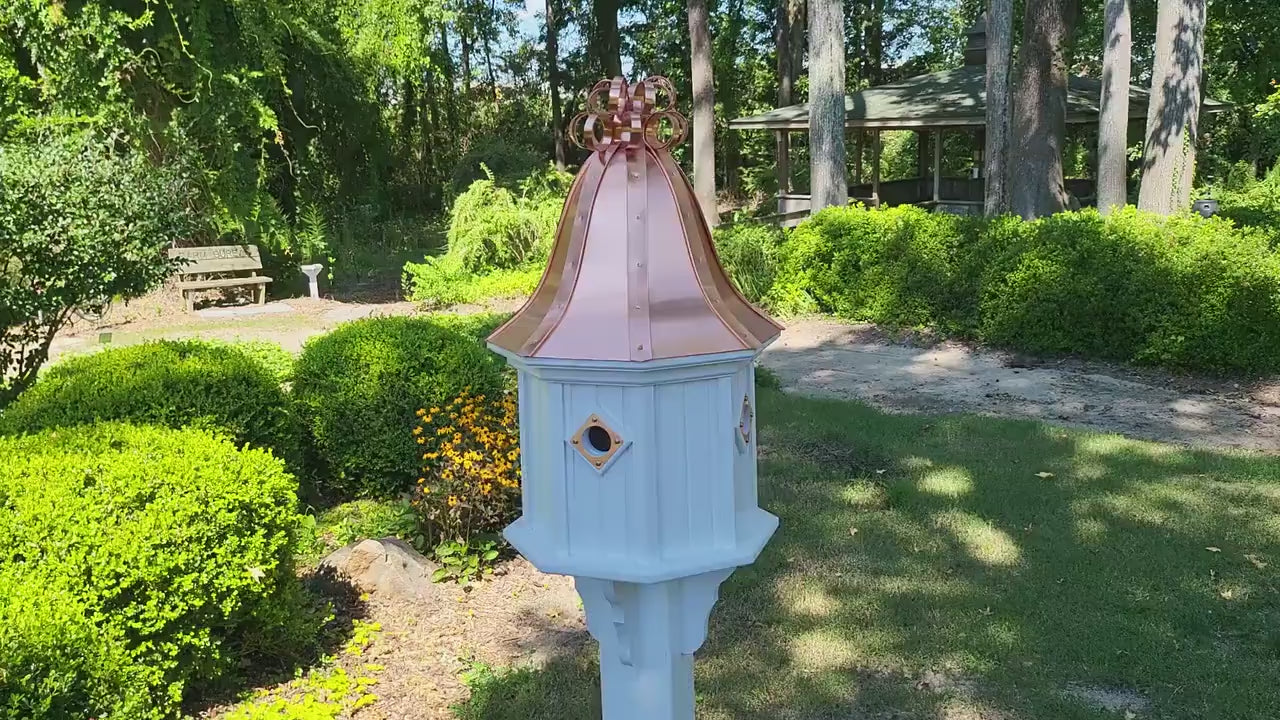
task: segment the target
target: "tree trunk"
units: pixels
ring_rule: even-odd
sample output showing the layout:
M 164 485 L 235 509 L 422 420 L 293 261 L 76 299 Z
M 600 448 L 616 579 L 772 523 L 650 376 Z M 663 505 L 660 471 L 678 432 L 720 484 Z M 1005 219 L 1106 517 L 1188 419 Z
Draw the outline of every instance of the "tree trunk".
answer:
M 984 211 L 987 216 L 996 216 L 1010 212 L 1009 173 L 1009 153 L 1011 122 L 1010 70 L 1011 66 L 1013 0 L 989 0 L 986 42 L 986 125 L 984 155 Z
M 815 213 L 826 207 L 847 205 L 848 189 L 845 174 L 846 157 L 845 144 L 845 51 L 842 0 L 809 0 L 809 72 L 811 208 Z
M 471 59 L 472 43 L 471 39 L 464 31 L 460 29 L 460 69 L 463 92 L 463 98 L 469 98 L 471 91 Z
M 618 0 L 593 0 L 592 9 L 594 29 L 592 44 L 599 71 L 607 78 L 622 76 L 618 22 Z
M 789 43 L 792 54 L 791 65 L 793 84 L 792 92 L 795 93 L 794 78 L 798 76 L 804 68 L 805 53 L 807 48 L 806 36 L 808 24 L 808 0 L 790 0 L 789 12 L 790 16 L 790 39 Z M 800 102 L 801 98 L 793 96 L 793 102 Z
M 775 32 L 775 47 L 778 80 L 777 107 L 786 107 L 793 104 L 793 91 L 795 72 L 792 61 L 791 36 L 791 17 L 794 0 L 778 0 Z M 778 190 L 779 194 L 791 192 L 790 141 L 788 131 L 776 132 L 775 162 Z
M 1076 0 L 1029 0 L 1025 13 L 1023 42 L 1019 50 L 1016 71 L 1017 81 L 1013 95 L 1011 163 L 1012 177 L 1018 179 L 1009 186 L 1012 211 L 1027 220 L 1063 211 L 1068 203 L 1063 174 L 1062 155 L 1065 135 L 1067 78 L 1066 51 L 1076 13 Z
M 495 111 L 500 111 L 500 94 L 498 86 L 496 74 L 492 58 L 491 42 L 492 38 L 486 33 L 484 40 L 484 53 L 488 77 L 493 96 Z M 490 0 L 490 16 L 495 17 L 497 12 L 496 9 L 496 0 Z
M 558 29 L 559 16 L 555 8 L 556 0 L 545 0 L 546 22 L 546 60 L 547 64 L 555 163 L 557 169 L 562 171 L 566 169 L 567 152 L 564 122 L 561 110 L 559 61 L 558 56 Z
M 881 83 L 884 57 L 883 38 L 884 8 L 885 0 L 865 0 L 867 15 L 863 34 L 864 54 L 864 61 L 862 71 L 862 76 L 869 87 Z
M 1129 92 L 1131 73 L 1132 39 L 1129 0 L 1105 0 L 1105 10 L 1102 83 L 1098 131 L 1097 167 L 1097 206 L 1103 215 L 1109 214 L 1113 208 L 1127 204 L 1127 165 Z
M 1147 123 L 1139 208 L 1166 216 L 1189 203 L 1193 180 L 1201 95 L 1201 79 L 1206 8 L 1206 0 L 1160 0 L 1158 10 L 1155 58 Z
M 724 41 L 722 57 L 735 59 L 721 74 L 721 83 L 723 87 L 735 88 L 742 87 L 744 73 L 738 69 L 736 60 L 739 56 L 742 37 L 745 31 L 744 0 L 729 0 L 726 26 L 722 37 Z M 722 139 L 724 153 L 723 158 L 724 190 L 729 194 L 736 197 L 740 190 L 741 134 L 737 132 L 727 132 Z M 738 115 L 742 94 L 737 92 L 728 92 L 721 95 L 722 110 L 725 119 L 733 119 Z
M 691 74 L 693 94 L 693 176 L 695 192 L 708 223 L 713 227 L 718 224 L 716 205 L 714 126 L 714 89 L 712 69 L 712 57 L 707 0 L 688 0 L 687 8 L 691 53 Z

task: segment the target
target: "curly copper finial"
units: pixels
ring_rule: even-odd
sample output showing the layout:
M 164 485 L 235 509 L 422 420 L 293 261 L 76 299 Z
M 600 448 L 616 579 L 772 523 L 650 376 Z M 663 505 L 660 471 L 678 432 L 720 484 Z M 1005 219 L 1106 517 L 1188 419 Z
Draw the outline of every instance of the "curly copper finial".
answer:
M 576 145 L 603 155 L 612 148 L 645 146 L 653 150 L 667 150 L 683 141 L 688 125 L 687 119 L 676 110 L 676 94 L 672 83 L 665 77 L 651 76 L 630 87 L 622 76 L 598 82 L 588 93 L 585 110 L 574 117 L 570 124 L 570 139 Z M 670 123 L 670 135 L 665 141 L 658 137 L 662 119 Z M 666 104 L 660 107 L 657 103 L 659 91 L 666 97 Z

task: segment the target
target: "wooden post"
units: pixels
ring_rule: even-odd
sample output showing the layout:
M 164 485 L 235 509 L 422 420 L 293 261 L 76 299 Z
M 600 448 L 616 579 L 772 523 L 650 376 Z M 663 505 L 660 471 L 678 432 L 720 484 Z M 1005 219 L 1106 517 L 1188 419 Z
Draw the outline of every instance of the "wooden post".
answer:
M 854 185 L 861 185 L 863 180 L 863 157 L 865 138 L 865 131 L 858 127 L 855 132 L 855 150 Z
M 880 179 L 881 139 L 881 132 L 878 128 L 873 130 L 872 187 L 872 203 L 874 207 L 880 207 L 880 197 L 879 193 Z
M 776 130 L 775 134 L 776 146 L 776 167 L 778 190 L 778 194 L 788 194 L 792 191 L 791 176 L 789 130 Z
M 942 136 L 942 131 L 940 127 L 933 133 L 934 137 L 933 178 L 933 200 L 936 205 L 940 201 L 941 183 Z

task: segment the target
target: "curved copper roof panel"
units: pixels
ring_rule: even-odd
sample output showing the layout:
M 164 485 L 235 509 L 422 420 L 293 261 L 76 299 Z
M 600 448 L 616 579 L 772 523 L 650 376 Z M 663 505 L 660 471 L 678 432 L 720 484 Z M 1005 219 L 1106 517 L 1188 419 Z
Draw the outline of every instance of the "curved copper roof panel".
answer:
M 529 301 L 488 339 L 492 345 L 524 357 L 627 361 L 641 361 L 762 348 L 778 336 L 781 327 L 742 297 L 727 276 L 716 255 L 709 230 L 690 183 L 668 151 L 684 137 L 685 120 L 671 109 L 655 106 L 659 91 L 675 101 L 668 81 L 652 77 L 631 88 L 618 78 L 598 84 L 589 97 L 587 112 L 580 116 L 592 154 L 583 164 L 569 192 L 545 273 Z M 670 123 L 671 137 L 665 141 L 659 138 L 659 125 Z

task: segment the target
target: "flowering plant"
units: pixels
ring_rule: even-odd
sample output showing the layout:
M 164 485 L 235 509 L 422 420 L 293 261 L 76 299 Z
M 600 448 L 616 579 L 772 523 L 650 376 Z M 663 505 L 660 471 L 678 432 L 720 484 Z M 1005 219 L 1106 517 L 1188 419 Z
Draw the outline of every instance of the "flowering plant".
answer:
M 467 389 L 443 407 L 424 408 L 417 411 L 419 421 L 412 431 L 416 442 L 423 450 L 423 474 L 418 479 L 413 501 L 438 542 L 464 543 L 481 534 L 497 533 L 516 516 L 520 501 L 518 410 L 513 393 L 508 393 L 497 399 L 473 394 Z

